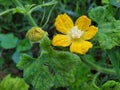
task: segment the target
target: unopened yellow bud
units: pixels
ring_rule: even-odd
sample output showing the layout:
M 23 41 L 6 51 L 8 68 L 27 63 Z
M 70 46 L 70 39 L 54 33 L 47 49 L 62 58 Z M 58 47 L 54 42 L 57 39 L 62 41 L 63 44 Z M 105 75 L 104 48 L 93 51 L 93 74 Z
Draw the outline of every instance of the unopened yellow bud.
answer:
M 44 37 L 45 33 L 45 31 L 38 27 L 34 27 L 28 31 L 26 35 L 28 39 L 32 42 L 38 42 Z

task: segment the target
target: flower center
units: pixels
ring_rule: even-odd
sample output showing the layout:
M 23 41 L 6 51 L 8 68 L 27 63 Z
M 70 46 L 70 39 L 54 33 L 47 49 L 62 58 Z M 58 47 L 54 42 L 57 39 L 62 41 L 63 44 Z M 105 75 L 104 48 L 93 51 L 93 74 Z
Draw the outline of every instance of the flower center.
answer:
M 84 31 L 79 30 L 77 26 L 74 26 L 71 30 L 71 35 L 73 39 L 77 39 L 81 37 L 83 35 Z

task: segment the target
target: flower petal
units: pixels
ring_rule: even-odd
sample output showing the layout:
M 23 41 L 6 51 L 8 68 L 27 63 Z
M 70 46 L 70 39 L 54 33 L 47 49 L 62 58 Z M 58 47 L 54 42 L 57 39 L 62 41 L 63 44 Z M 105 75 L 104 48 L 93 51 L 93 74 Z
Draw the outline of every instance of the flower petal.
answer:
M 57 34 L 57 35 L 53 37 L 52 44 L 55 46 L 61 46 L 66 47 L 70 45 L 71 44 L 71 40 L 67 35 Z
M 89 26 L 91 24 L 91 20 L 86 16 L 84 15 L 80 17 L 76 20 L 75 25 L 76 27 L 77 25 L 78 29 L 82 30 L 86 30 Z
M 74 25 L 70 17 L 66 14 L 60 14 L 62 15 L 58 15 L 55 22 L 56 29 L 60 32 L 64 34 L 67 34 L 73 26 Z
M 94 26 L 90 26 L 87 31 L 84 32 L 83 36 L 84 40 L 88 40 L 94 37 L 98 30 L 98 28 Z
M 79 42 L 73 42 L 71 46 L 70 47 L 70 51 L 75 53 L 84 54 L 88 51 L 89 48 L 93 48 L 91 47 L 93 46 L 91 42 L 86 41 L 83 41 Z

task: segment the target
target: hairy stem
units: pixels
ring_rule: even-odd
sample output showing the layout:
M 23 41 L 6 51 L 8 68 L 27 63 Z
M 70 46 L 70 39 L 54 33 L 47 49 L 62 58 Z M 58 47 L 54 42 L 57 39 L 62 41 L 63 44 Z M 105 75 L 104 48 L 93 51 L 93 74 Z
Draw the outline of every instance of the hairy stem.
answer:
M 55 4 L 51 9 L 48 15 L 48 17 L 46 21 L 42 27 L 42 28 L 46 26 L 48 22 L 52 12 L 55 6 Z
M 29 22 L 32 26 L 37 26 L 37 25 L 30 13 L 29 13 L 25 15 Z
M 100 72 L 99 72 L 97 73 L 96 73 L 92 81 L 93 86 L 98 90 L 101 89 L 96 85 L 96 81 L 98 77 L 100 74 Z
M 42 5 L 38 5 L 32 8 L 29 12 L 30 13 L 44 6 L 48 6 L 52 5 L 57 4 L 57 1 L 51 1 L 51 2 L 40 4 Z
M 115 75 L 116 73 L 114 69 L 109 69 L 101 67 L 94 63 L 89 60 L 86 60 L 88 59 L 83 56 L 81 56 L 81 60 L 85 63 L 93 68 L 93 69 L 98 71 L 102 73 L 113 74 Z
M 1 13 L 0 12 L 0 16 L 1 16 L 14 10 L 14 8 L 10 9 L 9 9 Z

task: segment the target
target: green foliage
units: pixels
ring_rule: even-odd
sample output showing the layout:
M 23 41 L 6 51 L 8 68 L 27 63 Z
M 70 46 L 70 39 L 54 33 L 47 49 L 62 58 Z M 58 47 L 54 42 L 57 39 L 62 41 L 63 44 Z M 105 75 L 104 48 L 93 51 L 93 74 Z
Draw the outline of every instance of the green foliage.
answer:
M 120 83 L 113 80 L 110 80 L 108 81 L 102 85 L 102 90 L 120 90 Z
M 8 7 L 13 5 L 12 4 L 10 0 L 7 0 L 3 1 L 5 0 L 0 0 L 0 5 L 2 5 L 6 8 L 10 8 Z
M 105 18 L 107 11 L 105 7 L 99 6 L 97 7 L 92 9 L 89 13 L 89 15 L 91 19 L 99 24 L 100 23 L 105 22 Z M 101 12 L 102 12 L 102 13 L 101 14 Z
M 114 47 L 115 46 L 119 46 L 120 42 L 119 40 L 120 36 L 120 20 L 115 20 L 113 16 L 111 16 L 111 14 L 106 7 L 102 7 L 100 6 L 98 7 L 97 7 L 91 10 L 89 14 L 90 18 L 96 22 L 98 23 L 98 30 L 95 40 L 98 41 L 102 49 L 110 49 Z
M 27 39 L 22 39 L 24 40 L 20 40 L 19 45 L 17 47 L 17 51 L 22 51 L 20 52 L 30 50 L 31 46 L 31 45 Z
M 0 86 L 0 90 L 28 90 L 29 86 L 26 84 L 24 80 L 18 77 L 14 78 L 10 76 L 12 75 L 8 75 L 1 81 Z
M 25 8 L 20 7 L 16 7 L 13 11 L 13 13 L 16 13 L 27 14 L 35 4 L 31 4 L 33 5 L 25 5 Z
M 112 49 L 107 51 L 109 57 L 114 69 L 115 69 L 116 72 L 119 79 L 120 81 L 120 54 L 119 56 L 120 52 L 119 54 L 120 50 L 118 48 L 114 48 Z M 115 51 L 114 53 L 113 55 L 113 51 Z
M 110 3 L 115 6 L 119 8 L 120 6 L 120 0 L 110 0 Z
M 41 47 L 41 53 L 39 57 L 37 58 L 32 58 L 31 56 L 25 55 L 27 54 L 22 55 L 20 62 L 17 65 L 18 68 L 22 70 L 24 70 L 24 78 L 27 82 L 32 84 L 35 89 L 36 90 L 48 90 L 52 87 L 62 87 L 67 86 L 71 83 L 73 83 L 75 79 L 74 75 L 75 71 L 75 66 L 76 68 L 77 63 L 80 63 L 80 60 L 78 56 L 74 54 L 67 52 L 61 51 L 57 51 L 53 50 L 51 46 L 50 45 L 50 41 L 47 36 L 41 41 L 40 45 Z
M 12 90 L 28 90 L 29 86 L 23 81 L 25 80 L 29 85 L 33 85 L 29 89 L 32 90 L 63 90 L 62 88 L 70 90 L 119 90 L 120 86 L 119 82 L 115 82 L 120 79 L 120 49 L 120 6 L 120 0 L 75 0 L 73 3 L 73 0 L 15 0 L 0 0 L 0 79 L 9 72 L 15 75 L 20 75 L 22 78 L 21 71 L 15 74 L 14 67 L 16 63 L 19 69 L 23 70 L 23 79 L 18 78 L 13 78 L 9 75 L 1 82 L 0 86 L 0 90 L 5 90 L 9 90 L 12 86 Z M 78 56 L 67 51 L 69 48 L 64 48 L 59 47 L 59 48 L 51 46 L 51 42 L 48 38 L 52 39 L 53 35 L 55 34 L 54 30 L 55 30 L 54 24 L 56 16 L 63 13 L 66 13 L 72 17 L 75 21 L 80 15 L 89 15 L 93 22 L 92 25 L 98 26 L 98 31 L 96 36 L 92 40 L 93 46 L 86 55 L 80 56 L 82 61 L 80 64 L 80 59 Z M 26 31 L 35 25 L 40 26 L 41 28 L 49 33 L 49 37 L 45 37 L 41 42 L 39 48 L 33 45 L 33 48 L 25 37 Z M 20 2 L 19 5 L 16 1 Z M 62 49 L 64 51 L 58 51 Z M 37 56 L 37 58 L 32 58 Z M 56 4 L 54 3 L 59 2 Z M 104 84 L 102 83 L 107 82 Z M 37 45 L 39 44 L 34 44 Z
M 25 9 L 21 7 L 16 7 L 13 12 L 14 13 L 19 13 L 23 14 L 26 13 Z
M 79 63 L 81 64 L 77 65 L 77 68 L 75 69 L 77 69 L 75 77 L 76 77 L 76 78 L 75 82 L 70 85 L 69 90 L 99 90 L 97 89 L 92 85 L 91 80 L 91 79 L 93 76 L 90 72 L 90 71 L 89 67 L 84 64 L 85 63 Z
M 17 36 L 16 38 L 12 33 L 10 34 L 0 34 L 1 47 L 6 48 L 4 49 L 8 49 L 15 48 L 17 44 L 18 38 L 17 40 Z
M 115 46 L 119 46 L 120 42 L 119 43 L 120 33 L 120 29 L 119 24 L 120 26 L 120 20 L 116 20 L 118 21 L 114 21 L 109 23 L 105 23 L 100 26 L 99 25 L 99 30 L 96 36 L 96 40 L 99 42 L 102 49 L 110 49 L 114 47 Z

